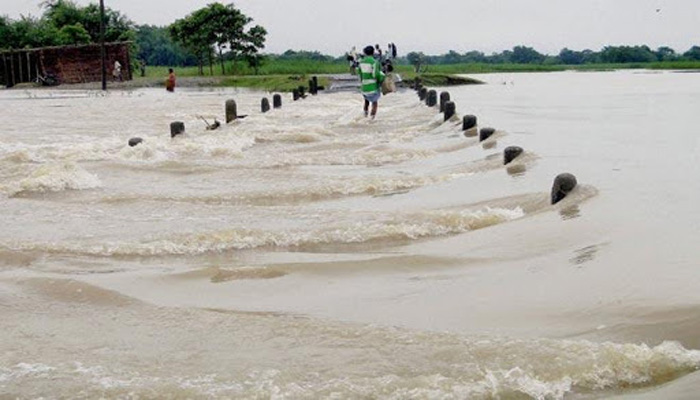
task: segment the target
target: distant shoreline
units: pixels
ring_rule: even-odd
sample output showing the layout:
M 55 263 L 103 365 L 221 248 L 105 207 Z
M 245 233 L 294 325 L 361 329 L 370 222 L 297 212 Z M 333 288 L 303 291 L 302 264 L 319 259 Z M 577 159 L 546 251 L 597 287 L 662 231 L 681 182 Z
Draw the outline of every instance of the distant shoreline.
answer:
M 186 76 L 177 78 L 177 88 L 200 88 L 233 87 L 255 89 L 264 91 L 289 92 L 301 86 L 307 86 L 311 76 L 317 76 L 320 86 L 329 87 L 333 75 L 325 74 L 310 74 L 306 75 L 279 75 L 235 76 Z M 130 90 L 142 88 L 164 88 L 165 78 L 150 77 L 137 77 L 129 81 L 117 82 L 109 80 L 107 84 L 109 90 Z M 484 83 L 475 79 L 465 77 L 454 74 L 438 74 L 421 74 L 421 79 L 424 84 L 435 86 L 452 86 Z M 88 83 L 66 84 L 54 86 L 40 86 L 30 83 L 23 83 L 15 86 L 9 90 L 43 89 L 64 90 L 101 90 L 101 82 L 86 82 Z M 404 78 L 404 86 L 413 84 L 415 80 L 415 75 Z
M 437 86 L 453 86 L 477 84 L 484 84 L 481 80 L 463 76 L 491 73 L 559 72 L 565 71 L 598 72 L 635 69 L 639 70 L 662 71 L 675 71 L 679 73 L 700 73 L 700 68 L 646 68 L 642 66 L 635 68 L 620 68 L 616 65 L 604 65 L 590 66 L 586 68 L 558 68 L 554 66 L 548 69 L 503 69 L 495 68 L 490 70 L 476 71 L 467 69 L 460 71 L 457 65 L 434 66 L 436 71 L 416 75 L 414 71 L 398 70 L 403 79 L 403 86 L 412 86 L 418 76 L 424 85 Z M 273 92 L 290 92 L 300 86 L 307 86 L 311 76 L 318 76 L 319 85 L 329 87 L 332 77 L 337 74 L 311 74 L 261 75 L 248 75 L 182 76 L 177 78 L 177 87 L 184 88 L 217 88 L 234 87 Z M 130 90 L 142 88 L 164 88 L 165 77 L 157 77 L 151 74 L 145 77 L 136 77 L 130 81 L 116 82 L 108 79 L 108 90 Z M 101 82 L 88 82 L 75 84 L 64 84 L 56 86 L 40 86 L 30 83 L 23 83 L 10 88 L 0 87 L 1 90 L 51 89 L 56 90 L 101 90 Z M 439 69 L 449 69 L 451 72 L 440 72 Z

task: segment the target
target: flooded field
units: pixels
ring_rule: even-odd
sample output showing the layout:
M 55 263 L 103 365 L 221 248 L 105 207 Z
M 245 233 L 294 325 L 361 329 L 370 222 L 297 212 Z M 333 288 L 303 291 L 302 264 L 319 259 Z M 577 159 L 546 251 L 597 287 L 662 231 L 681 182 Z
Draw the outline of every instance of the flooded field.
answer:
M 690 398 L 700 390 L 700 301 L 697 239 L 700 229 L 696 201 L 700 192 L 700 137 L 693 117 L 700 106 L 700 81 L 697 74 L 666 72 L 547 73 L 478 75 L 488 84 L 447 88 L 459 114 L 448 122 L 409 90 L 382 97 L 376 121 L 365 119 L 359 93 L 323 93 L 294 103 L 285 95 L 282 108 L 261 114 L 259 101 L 269 93 L 227 89 L 166 91 L 151 89 L 128 91 L 0 90 L 0 312 L 0 398 L 375 398 L 578 399 L 619 397 Z M 553 179 L 564 171 L 576 175 L 579 185 L 560 204 L 549 204 Z M 224 121 L 224 102 L 235 98 L 243 118 L 209 132 L 201 118 Z M 462 132 L 462 115 L 477 115 L 480 127 L 494 127 L 497 133 L 482 143 L 473 131 Z M 503 148 L 516 145 L 525 152 L 504 167 Z M 169 123 L 183 120 L 187 134 L 170 138 Z M 126 142 L 135 136 L 144 142 L 132 148 Z

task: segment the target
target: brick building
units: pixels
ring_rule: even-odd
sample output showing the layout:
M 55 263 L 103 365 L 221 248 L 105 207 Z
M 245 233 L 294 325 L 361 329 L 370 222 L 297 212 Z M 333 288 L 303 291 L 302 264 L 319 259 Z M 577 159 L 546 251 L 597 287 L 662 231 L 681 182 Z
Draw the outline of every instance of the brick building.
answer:
M 50 47 L 18 50 L 0 51 L 0 85 L 11 87 L 19 83 L 28 82 L 36 82 L 38 78 L 44 78 L 51 76 L 57 79 L 58 83 L 74 83 L 97 82 L 101 81 L 101 52 L 99 44 L 90 44 L 89 45 Z M 112 74 L 114 67 L 115 61 L 120 61 L 123 80 L 132 80 L 132 74 L 130 52 L 130 42 L 105 43 L 108 80 L 113 79 Z

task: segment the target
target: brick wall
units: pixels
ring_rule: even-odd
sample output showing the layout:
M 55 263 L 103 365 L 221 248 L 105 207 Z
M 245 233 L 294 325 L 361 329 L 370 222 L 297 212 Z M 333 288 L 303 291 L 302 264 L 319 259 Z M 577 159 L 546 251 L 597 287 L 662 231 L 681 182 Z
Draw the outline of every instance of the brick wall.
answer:
M 73 83 L 96 82 L 101 81 L 101 53 L 99 45 L 87 45 L 86 46 L 47 48 L 40 51 L 41 64 L 44 74 L 51 74 L 59 77 L 60 83 Z M 114 66 L 114 62 L 118 60 L 122 67 L 122 74 L 123 80 L 132 80 L 132 75 L 128 43 L 106 44 L 107 74 L 109 80 L 113 80 L 112 74 Z
M 27 82 L 32 82 L 37 79 L 37 74 L 42 76 L 51 75 L 58 77 L 60 83 L 74 83 L 101 82 L 101 50 L 100 45 L 90 45 L 40 48 L 36 49 L 7 51 L 0 52 L 0 83 L 10 87 L 18 83 Z M 132 72 L 130 63 L 129 42 L 106 44 L 106 55 L 108 80 L 113 80 L 114 61 L 119 61 L 122 67 L 122 80 L 132 80 Z

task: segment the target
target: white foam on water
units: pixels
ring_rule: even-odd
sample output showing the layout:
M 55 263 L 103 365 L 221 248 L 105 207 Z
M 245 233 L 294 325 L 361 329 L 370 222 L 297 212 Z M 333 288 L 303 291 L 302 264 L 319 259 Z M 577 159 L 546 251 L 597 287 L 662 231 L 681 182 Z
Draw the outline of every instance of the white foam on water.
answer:
M 117 155 L 118 159 L 126 161 L 145 162 L 152 162 L 157 163 L 166 161 L 174 158 L 174 152 L 166 148 L 155 140 L 151 138 L 145 138 L 145 141 L 133 147 L 126 145 L 121 149 Z
M 487 207 L 479 210 L 435 211 L 401 215 L 401 214 L 385 216 L 383 220 L 373 220 L 349 222 L 344 225 L 302 230 L 282 230 L 278 231 L 241 228 L 219 231 L 172 235 L 160 239 L 146 240 L 139 243 L 110 243 L 92 244 L 88 242 L 78 243 L 30 243 L 24 242 L 2 244 L 6 248 L 19 251 L 37 251 L 55 253 L 68 253 L 101 256 L 143 256 L 190 255 L 267 247 L 284 248 L 323 245 L 343 245 L 360 243 L 401 241 L 463 233 L 520 218 L 526 215 L 521 208 L 507 209 Z
M 176 374 L 160 375 L 132 370 L 112 369 L 101 366 L 86 366 L 80 363 L 50 366 L 43 364 L 19 364 L 1 369 L 0 381 L 6 386 L 19 388 L 32 381 L 41 393 L 60 396 L 61 390 L 56 381 L 57 376 L 81 388 L 81 397 L 88 398 L 98 394 L 109 397 L 158 395 L 172 397 L 298 398 L 302 399 L 367 397 L 394 399 L 417 398 L 436 399 L 455 398 L 488 399 L 500 398 L 547 399 L 564 399 L 573 394 L 603 394 L 609 391 L 658 385 L 700 368 L 700 352 L 686 349 L 676 342 L 666 342 L 654 347 L 632 344 L 595 343 L 586 341 L 524 340 L 495 339 L 491 340 L 470 340 L 462 338 L 448 347 L 437 347 L 417 355 L 414 340 L 430 340 L 428 333 L 420 337 L 399 339 L 394 350 L 408 352 L 390 355 L 383 349 L 379 352 L 398 363 L 392 366 L 365 364 L 368 360 L 357 359 L 343 360 L 354 364 L 357 369 L 348 373 L 331 368 L 303 366 L 298 371 L 293 364 L 286 368 L 247 369 L 243 374 L 228 373 L 185 376 Z
M 76 136 L 56 137 L 56 142 L 49 144 L 16 144 L 0 148 L 0 154 L 4 154 L 3 161 L 19 163 L 40 163 L 63 162 L 100 161 L 111 160 L 114 156 L 114 154 L 121 144 L 116 138 L 111 137 L 104 139 L 95 140 L 81 136 L 75 135 Z
M 347 196 L 389 194 L 417 188 L 422 186 L 448 180 L 456 175 L 451 175 L 428 177 L 384 177 L 346 178 L 334 177 L 323 183 L 314 183 L 299 187 L 290 188 L 278 187 L 263 191 L 193 196 L 147 195 L 122 195 L 105 198 L 104 202 L 135 202 L 147 200 L 152 201 L 176 202 L 212 204 L 247 204 L 264 206 L 278 204 L 289 204 L 315 201 Z
M 30 154 L 26 149 L 19 150 L 9 151 L 4 154 L 0 160 L 0 162 L 20 164 L 23 163 L 28 163 L 33 161 Z
M 0 383 L 7 382 L 13 382 L 11 381 L 29 377 L 48 377 L 50 373 L 56 370 L 56 368 L 40 363 L 19 363 L 11 367 L 0 367 Z
M 0 186 L 0 192 L 9 197 L 30 193 L 57 192 L 68 190 L 85 190 L 98 188 L 102 186 L 100 179 L 95 175 L 88 172 L 78 165 L 74 163 L 67 162 L 42 165 L 30 169 L 30 174 L 26 177 L 12 181 Z

